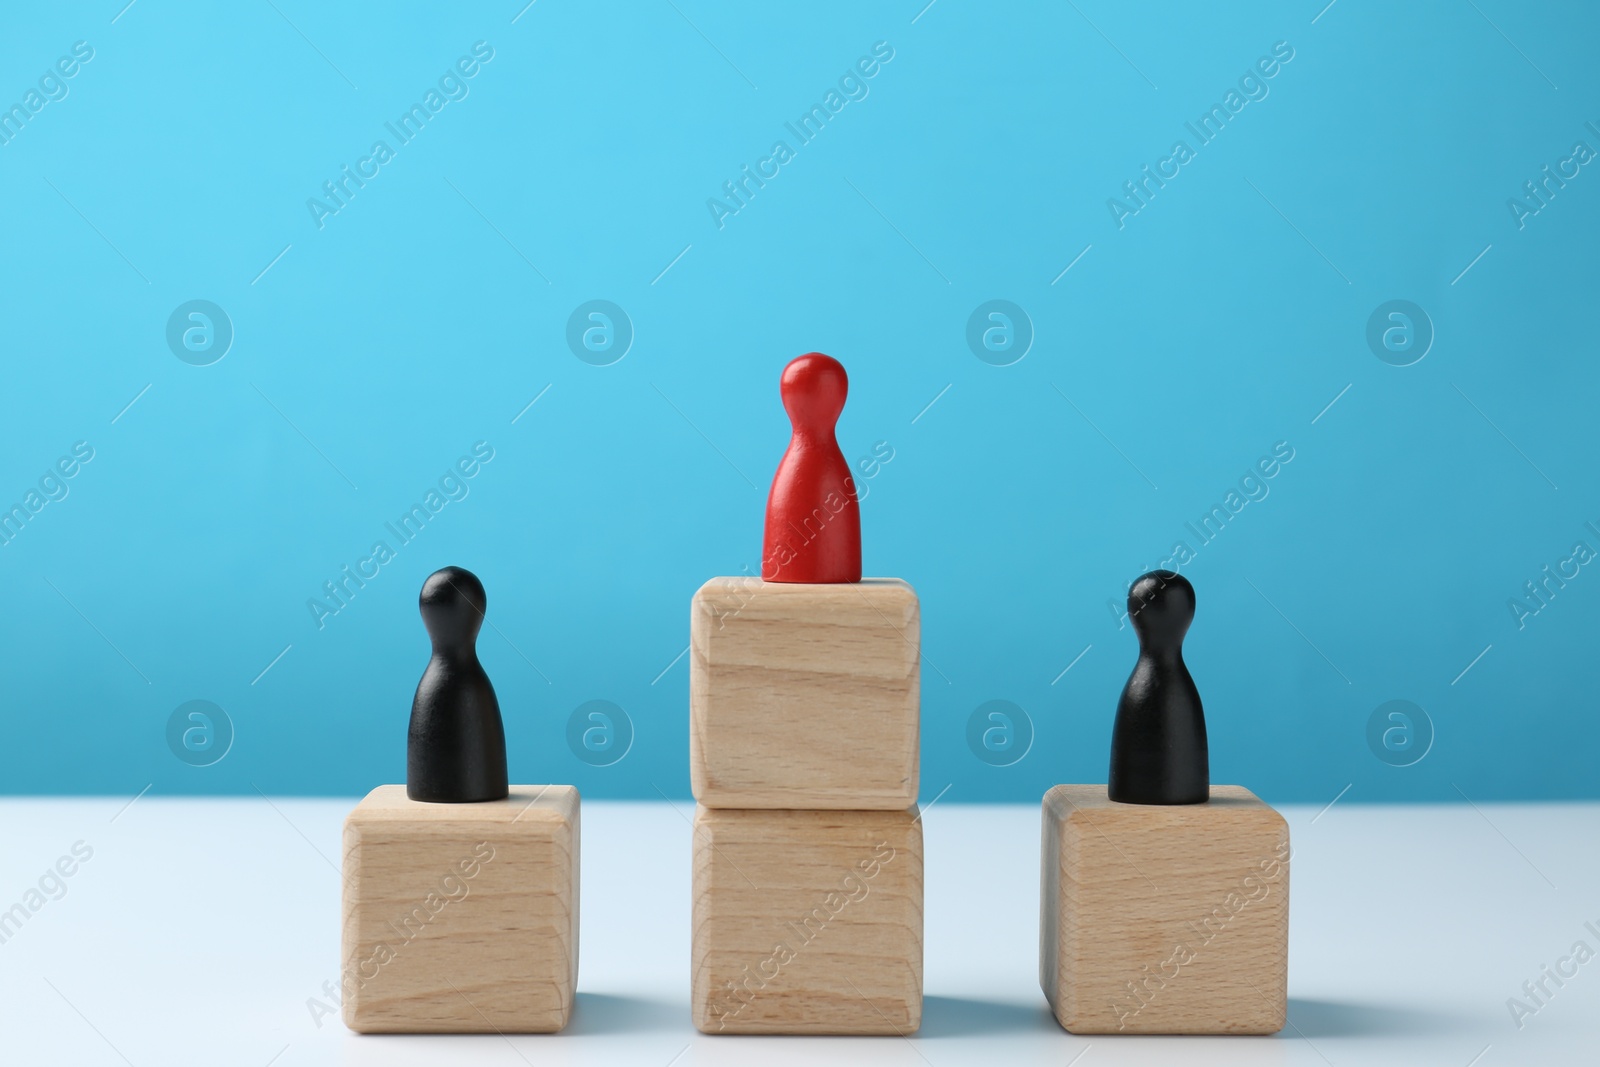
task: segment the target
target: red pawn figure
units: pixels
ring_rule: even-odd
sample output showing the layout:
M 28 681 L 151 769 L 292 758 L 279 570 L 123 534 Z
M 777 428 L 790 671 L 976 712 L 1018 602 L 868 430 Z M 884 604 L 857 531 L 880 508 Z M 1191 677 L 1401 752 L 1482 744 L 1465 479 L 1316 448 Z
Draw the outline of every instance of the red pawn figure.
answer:
M 849 384 L 841 363 L 822 353 L 807 353 L 790 362 L 781 376 L 780 393 L 792 425 L 791 441 L 774 476 L 767 505 L 761 578 L 770 582 L 834 584 L 859 582 L 862 574 L 859 506 L 855 484 L 835 437 L 835 425 L 843 409 Z

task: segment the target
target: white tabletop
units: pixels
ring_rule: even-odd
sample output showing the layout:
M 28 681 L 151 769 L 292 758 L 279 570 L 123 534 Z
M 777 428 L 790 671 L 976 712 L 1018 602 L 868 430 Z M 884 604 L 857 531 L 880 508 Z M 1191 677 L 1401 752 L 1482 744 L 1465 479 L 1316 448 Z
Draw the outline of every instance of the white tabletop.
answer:
M 47 880 L 36 911 L 0 945 L 0 1062 L 131 1065 L 493 1064 L 789 1064 L 829 1060 L 951 1067 L 961 1063 L 1118 1064 L 1387 1064 L 1491 1067 L 1511 1063 L 1595 1062 L 1600 1034 L 1600 957 L 1582 966 L 1518 1026 L 1506 1004 L 1582 940 L 1600 952 L 1600 879 L 1600 804 L 1286 808 L 1294 842 L 1288 1028 L 1268 1038 L 1078 1038 L 1059 1029 L 1037 986 L 1039 807 L 934 805 L 926 815 L 926 1000 L 923 1029 L 911 1038 L 760 1038 L 699 1035 L 689 1021 L 690 805 L 586 802 L 583 811 L 581 973 L 573 1023 L 560 1036 L 366 1037 L 346 1031 L 335 1011 L 317 1020 L 308 1002 L 338 987 L 340 824 L 354 800 L 127 799 L 0 799 L 0 910 L 22 901 L 63 855 L 74 874 Z

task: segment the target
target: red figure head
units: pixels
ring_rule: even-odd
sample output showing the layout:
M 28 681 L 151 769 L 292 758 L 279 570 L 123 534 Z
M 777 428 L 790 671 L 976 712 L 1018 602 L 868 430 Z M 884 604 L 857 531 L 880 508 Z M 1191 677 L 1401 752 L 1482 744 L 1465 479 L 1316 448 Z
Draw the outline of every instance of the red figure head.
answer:
M 857 582 L 861 576 L 860 519 L 854 480 L 835 439 L 834 427 L 844 407 L 849 381 L 841 363 L 821 353 L 808 353 L 793 360 L 784 370 L 780 383 L 781 398 L 792 423 L 792 439 L 774 476 L 768 502 L 763 549 L 762 578 L 770 582 L 830 584 Z
M 809 353 L 796 358 L 787 365 L 780 379 L 780 393 L 795 434 L 814 438 L 831 437 L 846 400 L 848 380 L 844 367 L 836 359 L 820 353 Z

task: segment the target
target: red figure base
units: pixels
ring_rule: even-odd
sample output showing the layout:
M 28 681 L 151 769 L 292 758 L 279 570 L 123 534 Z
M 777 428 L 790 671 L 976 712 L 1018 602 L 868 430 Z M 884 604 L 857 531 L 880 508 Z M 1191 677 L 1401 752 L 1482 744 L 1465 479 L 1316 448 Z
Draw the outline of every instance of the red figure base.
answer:
M 807 353 L 789 363 L 781 376 L 780 393 L 792 425 L 792 438 L 774 476 L 767 505 L 762 562 L 762 578 L 768 582 L 830 584 L 859 582 L 862 574 L 859 506 L 855 484 L 835 437 L 835 425 L 843 409 L 849 384 L 845 370 L 839 362 L 821 353 Z

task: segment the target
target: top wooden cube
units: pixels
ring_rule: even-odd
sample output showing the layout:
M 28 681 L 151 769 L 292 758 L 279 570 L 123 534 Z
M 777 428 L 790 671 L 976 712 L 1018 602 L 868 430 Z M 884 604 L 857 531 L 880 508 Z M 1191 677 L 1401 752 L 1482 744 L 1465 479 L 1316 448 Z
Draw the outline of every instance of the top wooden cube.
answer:
M 919 768 L 920 610 L 915 590 L 899 579 L 865 579 L 858 583 L 828 585 L 769 583 L 750 577 L 718 577 L 702 585 L 692 601 L 690 680 L 692 789 L 699 803 L 714 808 L 903 810 L 917 800 Z

